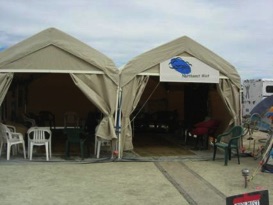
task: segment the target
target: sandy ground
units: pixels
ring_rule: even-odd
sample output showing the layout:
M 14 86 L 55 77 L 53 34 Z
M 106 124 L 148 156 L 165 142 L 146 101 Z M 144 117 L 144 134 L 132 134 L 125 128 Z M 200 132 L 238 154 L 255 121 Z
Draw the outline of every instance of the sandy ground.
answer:
M 49 162 L 37 160 L 30 161 L 22 159 L 22 155 L 7 161 L 3 155 L 0 159 L 0 205 L 7 205 L 21 204 L 34 205 L 59 204 L 57 205 L 70 204 L 84 205 L 87 204 L 101 204 L 105 205 L 110 204 L 179 204 L 225 204 L 225 197 L 260 190 L 268 190 L 271 203 L 273 200 L 273 184 L 272 182 L 273 174 L 260 172 L 259 165 L 259 160 L 252 157 L 241 157 L 241 164 L 237 164 L 237 160 L 234 156 L 227 166 L 224 166 L 223 154 L 219 152 L 215 161 L 212 161 L 212 150 L 196 151 L 196 156 L 182 157 L 141 158 L 134 160 L 123 160 L 127 162 L 95 161 L 89 160 L 81 161 L 74 160 L 68 161 L 57 158 L 53 159 Z M 244 179 L 241 173 L 242 168 L 248 168 L 250 171 L 250 180 L 246 189 L 244 186 Z M 255 136 L 260 137 L 265 137 L 263 133 L 256 133 Z M 245 137 L 244 142 L 248 147 L 249 143 Z M 250 150 L 254 150 L 250 145 Z
M 0 175 L 0 200 L 1 205 L 12 205 L 16 204 L 25 205 L 40 205 L 47 204 L 52 205 L 75 204 L 79 205 L 102 204 L 169 204 L 170 200 L 174 204 L 188 204 L 176 189 L 152 163 L 139 162 L 139 163 L 132 162 L 110 163 L 77 164 L 71 163 L 43 163 L 39 162 L 35 163 L 7 163 L 1 164 Z

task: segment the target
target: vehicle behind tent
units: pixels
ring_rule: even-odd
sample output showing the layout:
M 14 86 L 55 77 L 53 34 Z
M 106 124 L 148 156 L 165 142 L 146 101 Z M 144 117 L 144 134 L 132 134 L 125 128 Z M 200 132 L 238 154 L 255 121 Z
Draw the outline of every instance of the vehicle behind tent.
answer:
M 248 79 L 243 81 L 243 90 L 242 109 L 243 107 L 242 113 L 243 111 L 242 115 L 245 116 L 250 115 L 250 113 L 255 106 L 265 98 L 272 95 L 273 93 L 273 79 Z

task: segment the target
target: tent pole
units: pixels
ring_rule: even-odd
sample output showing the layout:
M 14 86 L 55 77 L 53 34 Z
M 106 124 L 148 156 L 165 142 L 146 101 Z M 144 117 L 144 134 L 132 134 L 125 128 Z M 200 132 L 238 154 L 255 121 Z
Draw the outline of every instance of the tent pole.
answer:
M 116 95 L 116 99 L 115 110 L 115 114 L 114 123 L 116 135 L 117 135 L 117 117 L 118 103 L 118 89 L 117 87 Z M 117 147 L 116 146 L 116 142 L 115 145 L 115 150 L 113 151 L 116 151 Z M 118 137 L 117 140 L 119 140 Z M 113 147 L 113 142 L 112 145 Z M 112 155 L 114 154 L 113 152 Z
M 120 87 L 119 86 L 118 95 L 118 110 L 117 108 L 118 114 L 117 124 L 118 145 L 118 159 L 121 159 L 121 141 L 120 137 L 121 129 L 121 107 L 122 91 Z
M 116 103 L 115 120 L 115 127 L 118 143 L 118 156 L 119 160 L 121 158 L 120 149 L 121 145 L 120 138 L 120 115 L 121 117 L 120 112 L 121 108 L 120 107 L 120 94 L 121 90 L 119 86 L 117 89 L 116 98 Z

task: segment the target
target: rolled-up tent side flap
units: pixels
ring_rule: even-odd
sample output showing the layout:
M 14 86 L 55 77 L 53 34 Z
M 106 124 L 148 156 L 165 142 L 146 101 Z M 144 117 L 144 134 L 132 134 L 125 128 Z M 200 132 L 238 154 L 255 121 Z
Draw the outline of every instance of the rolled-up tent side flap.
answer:
M 13 77 L 13 73 L 0 73 L 0 106 L 1 106 L 4 99 L 6 95 L 12 81 Z

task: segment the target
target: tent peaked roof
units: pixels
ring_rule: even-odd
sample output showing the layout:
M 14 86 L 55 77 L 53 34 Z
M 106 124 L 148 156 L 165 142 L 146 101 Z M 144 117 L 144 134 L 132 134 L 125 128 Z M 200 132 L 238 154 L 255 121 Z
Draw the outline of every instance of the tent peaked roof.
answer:
M 121 86 L 125 85 L 137 75 L 142 72 L 146 71 L 153 67 L 158 65 L 162 62 L 167 60 L 175 56 L 182 55 L 180 54 L 186 53 L 196 58 L 210 66 L 215 69 L 219 71 L 221 75 L 228 77 L 239 89 L 240 87 L 240 77 L 234 66 L 233 66 L 225 60 L 216 54 L 200 44 L 190 38 L 186 36 L 184 36 L 162 45 L 158 47 L 144 53 L 136 57 L 131 60 L 125 65 L 121 71 L 122 72 L 121 79 Z
M 118 85 L 118 75 L 119 71 L 112 60 L 100 52 L 75 38 L 55 28 L 48 28 L 26 39 L 15 45 L 0 53 L 0 72 L 53 72 L 82 73 L 86 72 L 89 73 L 98 73 L 106 74 Z

